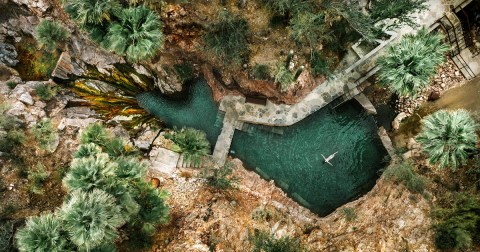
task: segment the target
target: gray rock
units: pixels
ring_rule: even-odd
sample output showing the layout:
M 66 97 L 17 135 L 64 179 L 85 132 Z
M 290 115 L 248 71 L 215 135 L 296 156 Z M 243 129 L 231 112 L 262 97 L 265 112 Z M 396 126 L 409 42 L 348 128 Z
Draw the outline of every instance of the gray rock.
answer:
M 1 62 L 8 66 L 14 66 L 19 62 L 17 59 L 18 54 L 17 53 L 14 46 L 10 44 L 2 43 L 0 41 L 0 62 Z
M 404 112 L 402 112 L 398 114 L 395 118 L 392 123 L 392 127 L 393 129 L 398 130 L 400 126 L 400 124 L 407 116 L 408 115 Z
M 31 96 L 28 92 L 27 92 L 20 94 L 19 98 L 17 99 L 25 104 L 30 105 L 30 106 L 34 104 L 33 98 Z

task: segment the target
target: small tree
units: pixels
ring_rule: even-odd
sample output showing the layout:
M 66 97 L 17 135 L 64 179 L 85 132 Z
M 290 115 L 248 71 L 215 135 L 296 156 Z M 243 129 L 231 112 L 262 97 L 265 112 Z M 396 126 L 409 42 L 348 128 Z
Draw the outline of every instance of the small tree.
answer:
M 36 32 L 35 37 L 40 46 L 48 51 L 52 51 L 60 45 L 58 44 L 64 43 L 69 36 L 68 32 L 63 26 L 58 23 L 54 21 L 47 20 L 43 20 L 36 26 Z
M 437 71 L 437 67 L 445 61 L 445 54 L 450 48 L 442 42 L 442 35 L 438 34 L 429 34 L 428 30 L 424 27 L 415 35 L 406 35 L 396 44 L 388 48 L 385 56 L 379 58 L 377 62 L 381 68 L 378 74 L 378 79 L 381 85 L 387 86 L 394 92 L 403 96 L 414 96 L 422 89 L 428 86 L 430 79 Z
M 466 110 L 460 110 L 449 112 L 444 110 L 440 110 L 424 118 L 422 125 L 423 127 L 421 132 L 416 139 L 422 146 L 423 151 L 429 156 L 429 160 L 431 164 L 438 164 L 441 169 L 448 166 L 455 170 L 459 165 L 463 165 L 466 163 L 468 152 L 474 150 L 477 142 L 477 137 L 476 132 L 477 125 L 470 115 Z
M 60 252 L 71 251 L 72 249 L 68 239 L 67 233 L 63 229 L 63 225 L 62 220 L 55 215 L 50 213 L 40 216 L 30 217 L 27 221 L 25 227 L 19 230 L 16 234 L 17 244 L 18 248 L 21 252 L 42 251 Z
M 105 47 L 113 51 L 118 54 L 123 55 L 130 61 L 136 62 L 148 59 L 154 56 L 163 45 L 164 41 L 164 36 L 162 32 L 162 25 L 156 14 L 145 6 L 139 6 L 122 10 L 119 16 L 119 23 L 112 24 L 108 30 L 104 43 Z
M 325 22 L 325 16 L 321 13 L 316 14 L 309 12 L 303 12 L 305 13 L 300 13 L 292 18 L 290 22 L 291 36 L 295 41 L 301 44 L 310 46 L 309 47 L 313 50 L 319 43 L 323 43 L 323 41 L 330 41 L 333 39 L 330 34 L 328 26 Z
M 239 180 L 238 177 L 232 175 L 233 173 L 233 163 L 226 163 L 225 165 L 219 168 L 205 168 L 202 175 L 207 181 L 207 184 L 212 187 L 219 190 L 227 190 L 235 187 Z
M 398 0 L 394 1 L 388 0 L 372 0 L 371 3 L 370 15 L 372 19 L 376 22 L 380 21 L 384 21 L 386 28 L 392 30 L 400 27 L 404 25 L 408 25 L 413 27 L 415 24 L 413 14 L 421 12 L 427 9 L 426 0 Z

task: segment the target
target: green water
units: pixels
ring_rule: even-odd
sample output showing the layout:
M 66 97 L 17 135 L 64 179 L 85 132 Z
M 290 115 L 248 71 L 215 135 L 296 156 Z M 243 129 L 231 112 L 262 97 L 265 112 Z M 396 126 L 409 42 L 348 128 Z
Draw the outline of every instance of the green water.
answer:
M 248 168 L 256 171 L 265 178 L 273 180 L 296 201 L 322 216 L 326 215 L 342 205 L 365 193 L 373 187 L 378 176 L 378 170 L 384 166 L 383 161 L 386 153 L 376 133 L 376 127 L 372 117 L 367 115 L 357 104 L 351 101 L 334 110 L 330 109 L 322 109 L 293 126 L 277 128 L 253 125 L 248 128 L 248 132 L 236 131 L 232 142 L 231 151 L 233 155 L 241 159 Z M 171 126 L 189 126 L 206 131 L 213 146 L 220 131 L 221 123 L 216 122 L 217 106 L 212 100 L 211 92 L 203 80 L 192 87 L 192 94 L 189 99 L 182 101 L 167 99 L 158 94 L 150 93 L 139 95 L 138 99 L 141 106 Z M 339 152 L 331 162 L 333 166 L 324 163 L 321 154 L 327 156 L 337 151 Z

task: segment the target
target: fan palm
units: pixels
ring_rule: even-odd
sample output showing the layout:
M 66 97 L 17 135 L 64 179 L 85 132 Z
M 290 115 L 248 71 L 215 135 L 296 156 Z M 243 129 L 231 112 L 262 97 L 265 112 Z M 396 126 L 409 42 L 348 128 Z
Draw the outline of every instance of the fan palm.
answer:
M 385 56 L 379 58 L 377 62 L 381 68 L 378 75 L 378 79 L 381 85 L 389 86 L 392 91 L 403 96 L 414 96 L 422 89 L 428 86 L 430 79 L 436 72 L 439 65 L 445 61 L 445 54 L 450 48 L 442 42 L 442 35 L 438 34 L 429 34 L 427 28 L 423 28 L 415 35 L 406 35 L 396 44 L 388 48 Z
M 169 209 L 165 201 L 167 195 L 165 191 L 161 191 L 153 187 L 148 183 L 142 181 L 136 184 L 135 193 L 135 198 L 140 206 L 140 210 L 133 220 L 133 225 L 138 226 L 147 234 L 152 234 L 154 231 L 155 225 L 163 223 L 167 221 L 169 216 Z
M 166 137 L 172 140 L 180 149 L 183 153 L 186 160 L 191 160 L 194 164 L 198 165 L 201 161 L 201 157 L 207 155 L 210 150 L 210 145 L 206 137 L 205 132 L 191 128 L 185 128 L 179 131 L 178 131 L 173 134 L 167 134 Z
M 121 209 L 116 204 L 113 196 L 99 189 L 95 189 L 90 192 L 74 191 L 71 195 L 70 199 L 61 208 L 59 213 L 64 223 L 66 229 L 69 233 L 71 241 L 80 248 L 81 251 L 88 251 L 100 245 L 114 242 L 118 235 L 117 229 L 125 223 L 125 219 L 120 215 Z
M 100 146 L 103 146 L 107 140 L 107 133 L 106 131 L 101 124 L 97 123 L 92 123 L 87 126 L 82 132 L 80 138 L 80 142 L 83 144 L 93 143 Z
M 67 30 L 63 26 L 56 22 L 48 20 L 43 20 L 36 26 L 36 32 L 35 37 L 40 46 L 45 49 L 49 51 L 53 51 L 58 44 L 65 42 L 69 35 Z
M 74 190 L 90 191 L 96 188 L 105 189 L 109 184 L 113 183 L 113 178 L 110 178 L 115 174 L 116 164 L 110 161 L 107 154 L 99 154 L 99 155 L 92 157 L 76 159 L 73 160 L 70 169 L 63 180 L 68 189 L 73 191 Z
M 105 21 L 110 22 L 113 16 L 119 13 L 121 9 L 121 4 L 116 0 L 66 0 L 65 7 L 68 14 L 82 26 L 93 25 L 97 25 L 101 24 Z
M 50 213 L 36 217 L 32 217 L 27 220 L 26 226 L 19 230 L 16 235 L 18 249 L 23 252 L 38 251 L 49 251 L 54 252 L 73 251 L 70 246 L 67 233 L 62 230 L 63 225 L 61 219 Z
M 122 12 L 118 15 L 119 23 L 115 23 L 110 26 L 104 42 L 105 47 L 121 55 L 126 55 L 128 60 L 136 62 L 153 57 L 159 49 L 163 46 L 164 38 L 162 31 L 162 25 L 156 14 L 143 5 L 122 10 Z
M 449 112 L 444 110 L 440 110 L 429 116 L 423 120 L 423 128 L 417 139 L 422 146 L 424 152 L 429 156 L 429 160 L 431 164 L 437 164 L 442 168 L 449 166 L 454 170 L 460 165 L 465 164 L 468 152 L 475 149 L 477 138 L 475 131 L 477 126 L 469 113 L 465 110 L 460 110 Z
M 94 157 L 98 154 L 101 153 L 101 148 L 97 145 L 93 143 L 89 143 L 87 144 L 81 144 L 78 149 L 74 154 L 73 157 L 76 158 L 81 158 Z

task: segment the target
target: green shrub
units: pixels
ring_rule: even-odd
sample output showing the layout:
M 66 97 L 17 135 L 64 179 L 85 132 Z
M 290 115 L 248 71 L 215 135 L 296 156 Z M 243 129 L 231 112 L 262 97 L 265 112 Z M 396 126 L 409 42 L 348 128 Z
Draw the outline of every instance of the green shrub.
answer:
M 90 124 L 84 129 L 83 130 L 80 137 L 80 141 L 82 144 L 86 144 L 93 143 L 99 146 L 103 146 L 107 140 L 107 133 L 106 131 L 101 124 L 97 123 L 94 123 Z
M 288 16 L 286 15 L 290 14 L 294 14 L 292 15 L 306 11 L 311 10 L 312 6 L 311 1 L 307 0 L 262 0 L 265 6 L 272 10 L 275 14 Z
M 252 252 L 301 252 L 306 251 L 300 243 L 299 239 L 293 239 L 287 236 L 282 238 L 276 239 L 273 235 L 269 235 L 266 231 L 260 231 L 255 229 L 253 234 L 249 233 L 249 240 L 253 248 Z
M 2 103 L 0 106 L 0 151 L 10 154 L 14 148 L 19 146 L 23 144 L 25 140 L 25 138 L 23 130 L 19 129 L 18 121 L 15 117 L 8 114 L 7 112 L 10 106 Z
M 248 53 L 248 43 L 247 38 L 249 31 L 248 25 L 246 20 L 240 17 L 226 11 L 221 11 L 217 22 L 211 25 L 208 32 L 205 35 L 204 39 L 207 49 L 224 62 L 229 63 L 231 62 L 238 63 L 245 59 Z
M 26 221 L 26 226 L 17 231 L 16 236 L 18 249 L 22 252 L 41 251 L 50 251 L 55 252 L 72 251 L 67 237 L 65 231 L 63 231 L 63 225 L 62 220 L 55 215 L 50 213 L 35 217 L 31 217 Z
M 4 220 L 11 219 L 11 218 L 16 211 L 17 209 L 17 207 L 11 203 L 6 203 L 2 208 L 0 212 L 0 222 Z
M 68 32 L 63 26 L 58 23 L 54 21 L 47 20 L 43 20 L 36 26 L 36 32 L 35 36 L 37 41 L 41 47 L 49 51 L 52 51 L 60 45 L 58 44 L 64 43 L 69 36 Z
M 43 165 L 41 164 L 37 164 L 37 166 L 35 170 L 29 170 L 28 173 L 29 186 L 28 187 L 29 191 L 35 194 L 43 194 L 43 186 L 46 181 L 48 177 L 48 175 Z
M 6 84 L 9 88 L 10 89 L 14 89 L 18 84 L 17 82 L 13 81 L 7 81 Z
M 427 180 L 422 176 L 414 172 L 412 163 L 404 162 L 399 164 L 393 165 L 387 168 L 383 174 L 384 177 L 388 180 L 392 180 L 397 183 L 401 183 L 405 185 L 407 189 L 413 193 L 423 193 L 427 184 Z
M 195 76 L 194 74 L 193 67 L 190 63 L 185 63 L 183 64 L 175 64 L 173 67 L 177 75 L 182 83 L 184 83 L 193 80 Z
M 318 53 L 318 51 L 314 50 L 311 55 L 310 62 L 312 73 L 315 76 L 323 76 L 321 75 L 328 77 L 332 75 L 330 68 L 331 63 L 325 55 Z
M 117 205 L 113 196 L 99 189 L 95 189 L 90 192 L 73 191 L 70 198 L 67 203 L 63 205 L 60 211 L 60 216 L 63 220 L 65 229 L 68 231 L 71 241 L 82 250 L 88 251 L 100 245 L 105 244 L 113 243 L 118 236 L 118 228 L 124 224 L 126 220 L 120 215 L 121 209 Z
M 323 13 L 319 13 L 303 12 L 304 13 L 299 13 L 292 18 L 290 22 L 291 37 L 299 44 L 309 46 L 312 50 L 317 47 L 325 41 L 332 41 L 332 38 L 329 31 L 329 25 L 325 23 L 325 17 Z
M 7 252 L 8 251 L 14 251 L 13 248 L 14 227 L 14 226 L 13 222 L 9 221 L 0 221 L 0 247 L 3 251 Z
M 352 221 L 356 219 L 357 217 L 357 215 L 355 211 L 355 208 L 354 208 L 347 207 L 342 209 L 343 213 L 345 216 L 347 220 L 348 221 Z
M 378 59 L 377 64 L 381 67 L 378 74 L 378 79 L 380 84 L 388 87 L 394 92 L 402 96 L 415 96 L 421 89 L 425 88 L 429 85 L 430 79 L 437 71 L 438 66 L 445 61 L 445 54 L 449 49 L 448 45 L 443 43 L 443 36 L 439 34 L 430 34 L 426 28 L 421 28 L 416 35 L 407 34 L 396 44 L 390 47 L 386 50 L 386 54 Z
M 35 87 L 35 92 L 38 97 L 45 101 L 50 101 L 57 93 L 57 89 L 51 85 L 47 84 L 41 84 Z
M 471 247 L 474 240 L 476 243 L 480 233 L 480 204 L 477 198 L 473 195 L 462 193 L 464 194 L 454 194 L 445 206 L 434 209 L 432 213 L 437 222 L 434 226 L 435 232 L 435 242 L 438 248 L 443 249 L 450 249 L 455 248 L 459 249 Z
M 53 127 L 50 119 L 49 118 L 45 118 L 32 127 L 32 132 L 38 142 L 41 149 L 51 151 L 53 143 L 56 141 L 57 135 L 56 131 Z
M 115 160 L 117 167 L 115 171 L 116 175 L 118 178 L 127 179 L 141 179 L 145 177 L 147 173 L 148 168 L 146 164 L 142 162 L 139 162 L 139 160 L 135 158 L 131 158 L 121 157 Z
M 266 80 L 270 79 L 270 70 L 268 66 L 263 64 L 256 64 L 253 68 L 253 75 L 255 79 Z
M 285 65 L 286 64 L 280 63 L 277 66 L 277 71 L 275 77 L 275 82 L 280 84 L 282 92 L 283 92 L 287 91 L 289 87 L 293 85 L 295 80 L 295 75 L 289 71 Z
M 153 234 L 156 225 L 164 223 L 168 221 L 168 214 L 169 210 L 165 202 L 167 195 L 166 191 L 160 191 L 152 187 L 149 183 L 142 181 L 144 182 L 138 182 L 136 186 L 134 195 L 136 200 L 140 206 L 140 209 L 137 215 L 133 217 L 132 226 L 137 227 L 144 233 L 148 235 Z
M 235 187 L 239 180 L 236 176 L 232 176 L 233 170 L 233 163 L 226 163 L 225 165 L 219 168 L 205 168 L 202 175 L 207 181 L 207 184 L 212 187 L 219 190 L 227 190 Z
M 210 151 L 210 145 L 208 141 L 204 132 L 191 128 L 184 128 L 171 133 L 165 134 L 165 137 L 172 140 L 179 148 L 184 155 L 186 161 L 191 160 L 195 165 L 199 165 L 203 156 L 207 155 Z
M 424 118 L 422 122 L 422 130 L 416 139 L 421 145 L 424 152 L 429 156 L 429 160 L 431 164 L 438 164 L 441 169 L 448 166 L 455 171 L 459 165 L 465 165 L 468 157 L 468 153 L 476 149 L 477 137 L 476 133 L 477 125 L 467 110 L 462 110 L 450 111 L 440 110 Z
M 103 145 L 104 148 L 106 153 L 111 157 L 118 157 L 123 156 L 136 155 L 138 154 L 138 150 L 134 147 L 126 144 L 124 142 L 121 138 L 115 137 L 114 138 L 108 139 L 106 141 Z

